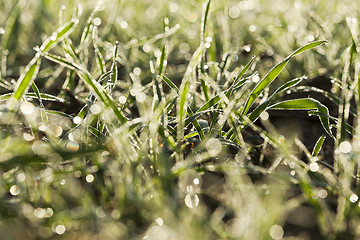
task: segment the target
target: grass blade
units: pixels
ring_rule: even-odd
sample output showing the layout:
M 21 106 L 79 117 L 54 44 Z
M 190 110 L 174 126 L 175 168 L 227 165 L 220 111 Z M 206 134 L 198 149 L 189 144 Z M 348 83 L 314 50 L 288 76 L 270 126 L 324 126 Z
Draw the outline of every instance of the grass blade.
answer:
M 253 103 L 264 90 L 281 72 L 285 67 L 289 61 L 292 57 L 297 55 L 308 50 L 324 44 L 327 41 L 317 41 L 310 43 L 298 49 L 275 66 L 269 71 L 266 75 L 256 86 L 252 91 L 246 102 L 244 107 L 242 111 L 242 115 L 246 114 L 249 109 Z
M 321 149 L 326 137 L 324 136 L 326 135 L 322 135 L 317 141 L 314 147 L 312 152 L 312 156 L 314 156 L 314 157 L 318 155 Z
M 22 74 L 17 82 L 13 96 L 17 101 L 20 100 L 23 95 L 28 89 L 32 82 L 36 77 L 39 71 L 40 66 L 41 62 L 40 56 L 38 53 L 32 60 L 26 68 L 24 73 Z
M 269 107 L 269 109 L 286 110 L 317 110 L 321 113 L 328 115 L 329 113 L 327 107 L 323 105 L 323 104 L 316 100 L 311 98 L 300 98 L 302 99 L 297 99 L 289 100 L 278 103 L 275 104 Z M 330 129 L 329 118 L 324 116 L 319 116 L 321 123 L 323 126 L 325 130 L 330 136 L 334 138 L 333 134 L 332 134 Z
M 164 75 L 161 76 L 164 81 L 175 93 L 179 94 L 179 89 L 177 87 L 169 78 Z
M 46 39 L 40 48 L 41 51 L 45 53 L 52 49 L 55 45 L 67 36 L 74 30 L 77 25 L 79 21 L 77 18 L 74 18 L 63 26 L 59 28 L 56 32 L 54 32 L 52 36 Z

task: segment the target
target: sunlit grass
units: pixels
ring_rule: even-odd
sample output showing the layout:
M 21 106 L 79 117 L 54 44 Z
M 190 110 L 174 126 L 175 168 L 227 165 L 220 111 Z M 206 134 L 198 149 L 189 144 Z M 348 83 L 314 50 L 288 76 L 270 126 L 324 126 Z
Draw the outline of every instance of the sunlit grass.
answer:
M 359 157 L 358 125 L 359 87 L 358 24 L 355 11 L 359 4 L 354 1 L 312 4 L 307 1 L 235 1 L 101 1 L 97 3 L 89 1 L 19 1 L 0 1 L 0 47 L 1 61 L 0 98 L 0 170 L 2 177 L 0 184 L 0 234 L 5 239 L 288 239 L 355 239 L 359 237 L 358 161 Z M 275 115 L 280 112 L 285 131 L 294 132 L 286 123 L 297 112 L 294 122 L 314 118 L 316 129 L 310 139 L 304 139 L 299 132 L 292 135 L 275 128 Z M 325 87 L 316 84 L 316 78 L 326 83 Z M 304 131 L 312 126 L 302 124 Z

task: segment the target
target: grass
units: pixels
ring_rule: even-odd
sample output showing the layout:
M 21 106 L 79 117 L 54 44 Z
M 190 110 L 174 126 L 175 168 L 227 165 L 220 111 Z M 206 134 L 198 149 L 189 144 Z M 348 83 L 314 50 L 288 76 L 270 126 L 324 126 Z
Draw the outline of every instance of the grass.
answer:
M 271 4 L 267 1 L 197 1 L 177 2 L 121 1 L 109 0 L 95 4 L 89 1 L 24 1 L 0 1 L 0 51 L 1 57 L 0 104 L 0 170 L 3 178 L 0 184 L 0 232 L 4 239 L 359 239 L 358 131 L 359 89 L 358 22 L 354 10 L 359 5 L 354 1 L 333 3 L 298 1 L 292 6 L 286 1 L 278 0 Z M 274 124 L 286 125 L 289 119 L 299 123 L 302 128 L 315 128 L 309 139 L 301 138 L 301 131 L 289 136 L 291 126 L 283 132 Z M 315 119 L 311 126 L 303 123 L 307 119 Z M 317 79 L 325 84 L 317 86 Z

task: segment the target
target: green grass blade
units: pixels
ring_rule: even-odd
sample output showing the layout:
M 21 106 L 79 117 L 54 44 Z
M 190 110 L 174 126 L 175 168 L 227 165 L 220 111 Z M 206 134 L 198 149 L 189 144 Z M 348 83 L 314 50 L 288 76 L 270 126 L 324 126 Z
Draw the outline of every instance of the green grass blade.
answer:
M 205 7 L 204 10 L 205 10 L 203 16 L 201 24 L 201 41 L 204 42 L 205 40 L 206 27 L 207 23 L 209 17 L 211 0 L 208 0 L 206 4 L 206 5 L 203 6 Z
M 175 93 L 179 94 L 179 89 L 177 87 L 169 78 L 164 75 L 161 76 L 164 81 Z
M 308 44 L 298 49 L 275 66 L 269 71 L 266 75 L 256 86 L 252 91 L 246 102 L 244 107 L 242 111 L 242 115 L 246 114 L 249 109 L 253 103 L 269 84 L 274 81 L 274 80 L 281 72 L 285 67 L 291 58 L 292 57 L 308 50 L 324 44 L 327 41 L 317 41 Z
M 113 54 L 113 60 L 111 68 L 112 73 L 111 77 L 111 81 L 113 84 L 114 87 L 117 81 L 118 76 L 118 72 L 116 60 L 118 54 L 119 42 L 116 42 L 114 47 Z
M 317 141 L 314 147 L 312 152 L 312 156 L 317 156 L 319 153 L 325 140 L 326 136 L 324 135 L 322 135 Z
M 290 88 L 291 87 L 296 85 L 306 78 L 304 75 L 303 77 L 297 78 L 289 81 L 282 85 L 277 89 L 275 91 L 265 102 L 256 107 L 254 111 L 253 111 L 248 115 L 248 119 L 253 122 L 255 122 L 261 114 L 262 113 L 267 109 L 270 104 L 272 99 L 278 94 Z
M 77 25 L 79 21 L 77 18 L 74 18 L 63 26 L 59 28 L 56 32 L 54 32 L 52 36 L 47 38 L 44 42 L 40 48 L 41 51 L 45 53 L 52 49 L 55 45 L 67 36 L 74 30 Z
M 76 64 L 71 62 L 65 59 L 64 57 L 47 53 L 44 53 L 43 56 L 47 59 L 51 61 L 59 64 L 67 68 L 74 70 L 78 70 L 81 68 Z
M 165 57 L 166 53 L 165 44 L 162 49 L 160 58 L 160 62 L 158 70 L 158 75 L 160 75 L 161 76 L 163 72 L 164 68 Z
M 39 71 L 40 66 L 41 62 L 40 56 L 38 53 L 32 60 L 26 68 L 24 73 L 22 74 L 17 82 L 13 96 L 17 101 L 21 99 L 24 93 L 25 94 L 32 82 L 36 77 Z
M 327 107 L 323 105 L 323 104 L 316 100 L 311 98 L 300 98 L 302 99 L 297 99 L 289 100 L 278 103 L 275 104 L 269 107 L 269 109 L 288 110 L 317 110 L 321 113 L 328 115 L 329 113 Z M 326 132 L 332 137 L 334 137 L 330 129 L 329 118 L 324 116 L 319 116 L 321 123 L 323 126 Z
M 248 70 L 253 64 L 256 58 L 253 56 L 249 63 L 247 63 L 244 67 L 239 73 L 235 79 L 234 82 L 235 85 L 239 79 L 241 79 Z
M 98 34 L 97 29 L 95 26 L 93 29 L 93 34 L 92 36 L 93 40 L 93 44 L 94 50 L 96 57 L 96 61 L 98 68 L 99 69 L 100 69 L 101 74 L 104 74 L 106 72 L 105 61 L 103 55 L 101 53 L 100 49 L 99 49 L 97 44 L 98 38 Z
M 221 99 L 222 98 L 218 95 L 215 96 L 208 101 L 195 112 L 200 112 L 208 109 L 218 103 Z
M 127 122 L 127 118 L 123 115 L 116 105 L 114 100 L 107 94 L 102 86 L 94 79 L 92 77 L 89 73 L 79 71 L 78 73 L 81 79 L 83 79 L 86 84 L 90 87 L 104 104 L 111 109 L 112 109 L 115 115 L 120 122 L 123 123 Z

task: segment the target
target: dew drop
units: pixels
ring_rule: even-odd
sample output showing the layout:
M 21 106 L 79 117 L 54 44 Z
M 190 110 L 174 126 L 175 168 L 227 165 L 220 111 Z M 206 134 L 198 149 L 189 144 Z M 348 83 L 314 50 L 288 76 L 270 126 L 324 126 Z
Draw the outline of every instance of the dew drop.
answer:
M 34 140 L 34 136 L 30 133 L 25 133 L 27 132 L 23 133 L 23 137 L 26 141 L 30 141 Z
M 250 52 L 251 50 L 251 45 L 246 45 L 245 47 L 244 45 L 244 49 L 246 52 Z
M 94 104 L 90 107 L 90 111 L 94 114 L 99 114 L 101 111 L 101 106 L 98 104 Z
M 194 178 L 193 182 L 195 185 L 199 185 L 200 181 L 199 178 Z
M 347 141 L 344 141 L 340 143 L 339 148 L 339 149 L 341 153 L 350 153 L 352 149 L 351 143 Z
M 120 96 L 118 100 L 120 104 L 125 104 L 126 102 L 126 97 L 124 96 Z
M 312 162 L 309 166 L 310 171 L 315 172 L 317 172 L 319 170 L 319 166 L 316 162 Z
M 187 194 L 185 197 L 185 203 L 188 208 L 194 208 L 198 206 L 200 201 L 198 195 L 196 194 Z
M 359 198 L 358 195 L 354 194 L 353 193 L 350 197 L 350 202 L 354 203 L 358 201 Z
M 59 235 L 60 235 L 64 234 L 66 230 L 65 226 L 61 224 L 62 225 L 57 225 L 55 229 L 55 232 Z
M 94 176 L 92 174 L 88 174 L 85 179 L 86 179 L 87 182 L 90 183 L 94 181 Z
M 229 9 L 229 13 L 228 13 L 231 18 L 238 18 L 240 15 L 240 9 L 236 6 L 234 6 Z
M 68 151 L 75 152 L 79 150 L 79 143 L 78 143 L 75 141 L 70 141 L 66 144 L 66 148 Z
M 255 25 L 250 25 L 249 28 L 250 32 L 255 32 L 257 28 L 256 27 Z
M 222 149 L 222 145 L 220 141 L 220 140 L 213 138 L 209 139 L 206 143 L 206 147 L 208 151 L 208 152 L 211 156 L 215 156 L 220 153 L 220 152 Z
M 162 218 L 158 218 L 155 220 L 156 222 L 159 226 L 163 226 L 164 222 Z
M 54 130 L 54 134 L 56 137 L 60 137 L 62 134 L 63 130 L 61 126 L 57 125 Z
M 263 112 L 263 114 L 262 112 L 260 116 L 261 120 L 265 121 L 269 119 L 269 114 L 267 112 Z
M 27 176 L 23 173 L 19 173 L 17 176 L 17 180 L 20 182 L 21 182 L 25 181 L 26 177 Z
M 36 208 L 33 213 L 35 217 L 40 218 L 40 219 L 45 218 L 46 212 L 46 210 L 42 208 Z
M 273 225 L 270 229 L 270 236 L 274 239 L 279 240 L 277 239 L 282 239 L 284 234 L 284 232 L 283 228 L 279 225 Z
M 17 185 L 13 185 L 10 189 L 10 191 L 9 191 L 11 195 L 15 196 L 19 194 L 20 193 L 20 189 Z
M 73 118 L 74 125 L 75 124 L 80 124 L 82 120 L 81 117 L 77 116 Z
M 143 51 L 146 53 L 151 51 L 152 49 L 151 45 L 149 44 L 144 44 L 143 47 Z
M 141 69 L 139 67 L 135 67 L 133 71 L 135 75 L 139 76 L 141 73 Z
M 174 13 L 178 11 L 179 7 L 176 3 L 170 3 L 169 8 L 170 12 Z
M 260 81 L 260 77 L 258 75 L 254 75 L 252 78 L 252 80 L 255 84 L 256 83 Z
M 128 23 L 126 21 L 122 21 L 120 24 L 120 27 L 124 29 L 126 29 L 128 27 Z
M 182 54 L 186 54 L 187 53 L 190 51 L 190 45 L 187 43 L 182 43 L 179 45 L 179 49 Z
M 33 104 L 29 102 L 25 102 L 21 104 L 20 109 L 23 114 L 28 115 L 32 114 L 34 112 L 35 108 Z
M 93 22 L 95 26 L 100 26 L 102 22 L 100 18 L 98 17 L 94 19 Z
M 325 199 L 328 195 L 327 191 L 324 189 L 320 189 L 318 192 L 318 196 L 323 199 Z

